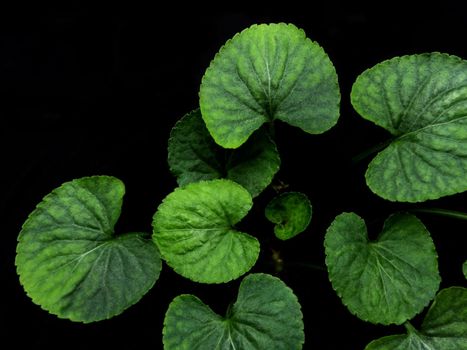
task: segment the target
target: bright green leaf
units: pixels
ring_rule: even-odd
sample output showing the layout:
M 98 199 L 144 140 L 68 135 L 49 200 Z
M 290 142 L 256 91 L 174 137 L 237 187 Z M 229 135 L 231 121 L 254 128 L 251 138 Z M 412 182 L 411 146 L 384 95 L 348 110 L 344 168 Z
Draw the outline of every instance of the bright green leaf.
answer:
M 248 212 L 252 206 L 252 199 L 248 191 L 236 183 L 229 180 L 213 180 L 193 183 L 176 190 L 167 196 L 159 207 L 153 218 L 153 237 L 168 265 L 181 275 L 194 281 L 205 283 L 220 283 L 229 281 L 237 278 L 251 269 L 258 257 L 260 247 L 257 239 L 245 233 L 237 231 L 234 227 Z
M 158 278 L 161 268 L 159 252 L 153 242 L 142 233 L 132 233 L 114 236 L 113 230 L 120 214 L 125 189 L 123 183 L 116 178 L 104 176 L 95 176 L 82 178 L 66 183 L 54 190 L 40 202 L 24 224 L 18 240 L 16 263 L 21 284 L 34 302 L 52 314 L 75 321 L 90 322 L 106 319 L 119 314 L 138 301 L 154 284 Z
M 265 207 L 265 215 L 269 221 L 276 224 L 274 230 L 276 237 L 282 240 L 286 240 L 291 238 L 304 231 L 308 226 L 311 220 L 312 212 L 312 207 L 308 198 L 305 194 L 297 192 L 287 192 L 276 197 Z
M 217 143 L 226 148 L 237 148 L 247 140 L 251 134 L 264 123 L 279 120 L 300 128 L 311 134 L 319 134 L 331 128 L 338 121 L 340 96 L 336 72 L 328 56 L 320 46 L 306 37 L 304 32 L 290 23 L 254 25 L 238 34 L 226 43 L 212 61 L 203 78 L 200 90 L 200 108 L 208 129 Z
M 302 315 L 299 302 L 291 289 L 284 284 L 280 279 L 266 274 L 252 274 L 245 277 L 240 285 L 237 300 L 229 309 L 225 317 L 216 314 L 197 297 L 190 295 L 182 295 L 177 297 L 171 302 L 165 317 L 163 335 L 164 350 L 168 350 L 243 349 L 252 349 L 297 350 L 303 348 L 304 338 Z
M 407 214 L 395 214 L 387 219 L 383 229 L 377 240 L 369 241 L 365 222 L 355 213 L 343 213 L 336 218 L 327 231 L 325 239 L 326 263 L 332 285 L 344 303 L 353 314 L 366 321 L 384 324 L 400 324 L 416 315 L 432 300 L 439 286 L 440 279 L 435 248 L 429 233 L 424 226 L 415 216 Z
M 168 160 L 171 171 L 177 178 L 178 184 L 182 186 L 192 182 L 222 178 L 226 178 L 237 182 L 249 191 L 253 197 L 262 192 L 271 182 L 280 165 L 280 160 L 278 152 L 274 143 L 263 130 L 259 130 L 244 144 L 236 150 L 228 150 L 221 147 L 216 144 L 207 130 L 199 110 L 195 110 L 183 117 L 172 130 L 168 148 Z
M 426 350 L 436 350 L 431 348 L 426 349 L 417 339 L 416 334 L 412 333 L 408 335 L 397 335 L 387 336 L 371 342 L 371 343 L 366 346 L 365 350 Z
M 420 331 L 415 330 L 412 326 L 407 325 L 408 333 L 405 335 L 399 335 L 384 337 L 374 341 L 367 345 L 366 350 L 467 350 L 467 289 L 459 287 L 452 287 L 439 292 L 431 306 L 422 324 Z
M 383 198 L 394 201 L 418 202 L 467 191 L 467 62 L 457 57 L 438 53 L 397 57 L 381 63 L 361 74 L 353 85 L 351 96 L 353 106 L 361 116 L 388 130 L 394 137 L 392 143 L 375 157 L 370 164 L 366 173 L 366 181 L 372 191 Z

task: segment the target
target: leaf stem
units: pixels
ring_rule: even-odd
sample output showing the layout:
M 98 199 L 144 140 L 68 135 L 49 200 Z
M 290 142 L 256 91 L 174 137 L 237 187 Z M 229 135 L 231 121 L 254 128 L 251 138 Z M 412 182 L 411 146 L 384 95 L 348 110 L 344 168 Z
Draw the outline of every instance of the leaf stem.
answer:
M 407 321 L 404 323 L 404 327 L 406 328 L 408 334 L 418 334 L 417 330 L 413 327 L 409 321 Z
M 375 145 L 367 149 L 366 149 L 352 158 L 352 162 L 353 164 L 357 164 L 371 155 L 380 151 L 388 146 L 393 140 L 393 138 L 389 138 L 391 139 L 386 140 Z
M 233 304 L 232 302 L 230 303 L 229 304 L 226 312 L 225 319 L 228 320 L 231 318 L 233 311 Z
M 439 208 L 417 208 L 410 211 L 414 212 L 425 213 L 454 218 L 462 220 L 467 220 L 467 213 L 452 210 Z
M 286 262 L 286 266 L 297 267 L 301 267 L 319 271 L 327 272 L 327 268 L 324 266 L 318 264 L 303 262 Z

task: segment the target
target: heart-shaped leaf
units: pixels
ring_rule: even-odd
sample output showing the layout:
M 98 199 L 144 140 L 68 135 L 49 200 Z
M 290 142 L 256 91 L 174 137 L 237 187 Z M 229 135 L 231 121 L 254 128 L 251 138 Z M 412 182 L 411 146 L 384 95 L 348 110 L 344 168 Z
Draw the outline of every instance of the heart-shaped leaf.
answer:
M 369 322 L 387 324 L 400 324 L 416 315 L 433 299 L 439 286 L 440 279 L 435 248 L 429 233 L 424 226 L 415 216 L 408 214 L 395 214 L 387 219 L 383 229 L 377 240 L 369 241 L 365 222 L 355 213 L 343 213 L 337 217 L 328 229 L 325 238 L 326 263 L 333 288 L 351 312 L 360 318 Z
M 66 183 L 54 190 L 40 202 L 24 224 L 18 240 L 16 263 L 21 284 L 34 302 L 52 314 L 75 321 L 90 322 L 106 319 L 119 314 L 138 301 L 154 284 L 158 278 L 161 268 L 159 253 L 153 242 L 142 233 L 132 233 L 115 236 L 113 232 L 114 226 L 119 217 L 125 190 L 123 183 L 116 178 L 104 176 L 96 176 L 82 178 Z
M 361 74 L 353 85 L 351 96 L 353 106 L 361 116 L 388 130 L 394 137 L 392 143 L 375 157 L 369 165 L 366 175 L 367 184 L 374 193 L 386 199 L 395 201 L 418 202 L 467 191 L 467 62 L 457 57 L 438 53 L 397 57 L 381 63 Z
M 452 287 L 439 292 L 431 306 L 422 324 L 420 331 L 418 331 L 409 324 L 407 326 L 408 333 L 405 335 L 397 335 L 380 338 L 368 344 L 365 350 L 419 350 L 423 349 L 432 350 L 467 350 L 467 289 L 459 287 Z
M 192 182 L 222 178 L 226 178 L 237 182 L 249 191 L 254 198 L 269 185 L 280 166 L 280 158 L 276 147 L 274 143 L 263 130 L 259 130 L 244 144 L 236 150 L 228 150 L 221 147 L 216 144 L 209 133 L 198 109 L 184 116 L 175 126 L 172 130 L 168 146 L 168 161 L 170 169 L 177 178 L 178 184 L 182 186 Z
M 304 32 L 291 24 L 256 24 L 236 35 L 224 45 L 211 63 L 203 78 L 200 90 L 200 108 L 208 129 L 217 143 L 226 148 L 237 148 L 247 140 L 251 134 L 264 123 L 279 120 L 300 128 L 311 134 L 319 134 L 331 128 L 338 120 L 340 96 L 336 72 L 328 56 L 320 46 L 306 37 Z
M 162 256 L 171 267 L 179 274 L 194 281 L 205 283 L 218 283 L 227 282 L 240 276 L 248 271 L 255 263 L 259 254 L 259 243 L 257 239 L 245 233 L 237 231 L 234 227 L 248 212 L 252 206 L 252 198 L 248 191 L 236 183 L 229 180 L 221 179 L 194 183 L 177 189 L 166 197 L 155 214 L 153 220 L 153 238 L 160 250 Z
M 239 289 L 237 300 L 229 309 L 225 317 L 216 314 L 198 298 L 192 295 L 182 295 L 177 297 L 171 302 L 165 317 L 163 335 L 164 350 L 187 349 L 193 350 L 216 349 L 259 349 L 290 350 L 301 349 L 304 342 L 304 337 L 302 315 L 299 302 L 291 289 L 284 284 L 280 279 L 266 274 L 251 274 L 244 278 Z
M 265 209 L 265 215 L 269 221 L 275 224 L 274 231 L 276 237 L 282 240 L 286 240 L 291 238 L 304 231 L 308 226 L 311 220 L 312 214 L 312 207 L 308 198 L 305 194 L 297 192 L 286 192 L 288 193 L 283 193 L 271 200 Z

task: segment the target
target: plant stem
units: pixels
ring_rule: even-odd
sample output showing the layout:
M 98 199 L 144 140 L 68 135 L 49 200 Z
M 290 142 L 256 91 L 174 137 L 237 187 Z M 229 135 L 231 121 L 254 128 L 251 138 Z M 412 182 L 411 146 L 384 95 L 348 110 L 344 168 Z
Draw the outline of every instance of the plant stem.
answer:
M 467 213 L 456 211 L 446 209 L 436 208 L 417 208 L 419 209 L 414 209 L 410 211 L 416 212 L 432 214 L 442 216 L 454 218 L 463 220 L 467 220 Z
M 288 262 L 287 261 L 286 266 L 293 266 L 306 268 L 314 270 L 322 271 L 326 272 L 327 270 L 325 266 L 320 265 L 311 263 L 301 262 Z
M 408 334 L 415 334 L 413 333 L 417 334 L 418 333 L 416 329 L 413 327 L 409 321 L 407 321 L 404 323 L 404 327 L 406 328 Z
M 225 319 L 228 320 L 231 318 L 233 310 L 232 311 L 233 305 L 233 303 L 229 303 L 228 307 L 226 312 Z
M 392 138 L 391 138 L 387 140 L 379 143 L 363 151 L 352 158 L 352 164 L 356 164 L 365 159 L 369 156 L 380 151 L 390 144 L 393 140 Z

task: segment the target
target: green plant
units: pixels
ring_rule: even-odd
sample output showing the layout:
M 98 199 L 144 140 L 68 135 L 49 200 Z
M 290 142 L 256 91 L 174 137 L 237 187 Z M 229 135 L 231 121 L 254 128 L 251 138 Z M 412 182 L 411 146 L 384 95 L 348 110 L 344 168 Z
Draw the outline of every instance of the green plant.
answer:
M 146 233 L 114 234 L 113 229 L 119 217 L 124 193 L 124 184 L 112 176 L 93 176 L 67 182 L 47 195 L 25 222 L 18 239 L 16 264 L 21 284 L 33 301 L 52 314 L 75 321 L 92 322 L 114 317 L 138 301 L 156 282 L 161 270 L 161 259 L 182 276 L 200 283 L 226 283 L 248 273 L 260 255 L 260 241 L 251 233 L 242 232 L 238 225 L 253 207 L 253 202 L 272 182 L 281 164 L 274 129 L 284 122 L 311 134 L 323 133 L 338 122 L 340 95 L 336 71 L 324 50 L 292 24 L 254 25 L 236 35 L 218 53 L 207 70 L 200 86 L 200 107 L 184 116 L 173 128 L 168 145 L 168 163 L 180 186 L 167 196 L 154 214 L 152 236 Z M 378 196 L 396 202 L 419 202 L 467 191 L 467 62 L 453 56 L 434 53 L 399 57 L 386 61 L 366 71 L 357 78 L 351 93 L 352 104 L 360 115 L 389 131 L 392 135 L 369 165 L 366 175 L 367 186 Z M 339 214 L 327 230 L 324 242 L 327 268 L 332 286 L 349 310 L 364 321 L 383 324 L 404 324 L 409 333 L 379 339 L 370 343 L 366 349 L 467 349 L 467 289 L 452 287 L 438 291 L 440 282 L 436 249 L 429 232 L 420 220 L 411 213 L 395 213 L 387 219 L 378 238 L 370 241 L 364 220 L 354 213 Z M 301 349 L 304 343 L 304 327 L 299 303 L 292 291 L 280 279 L 264 274 L 249 274 L 241 282 L 237 301 L 229 307 L 224 317 L 217 315 L 192 294 L 176 297 L 170 305 L 165 318 L 163 340 L 165 349 Z M 312 207 L 306 195 L 296 192 L 279 193 L 264 209 L 266 217 L 275 225 L 274 232 L 280 240 L 290 239 L 307 229 L 311 219 Z M 434 300 L 419 331 L 408 322 Z M 465 219 L 466 214 L 443 210 L 431 210 L 435 214 L 447 215 Z M 430 210 L 415 207 L 413 212 Z
M 287 240 L 306 230 L 311 220 L 312 214 L 312 207 L 308 198 L 305 194 L 297 192 L 287 192 L 279 195 L 271 200 L 265 208 L 265 215 L 269 221 L 276 224 L 274 231 L 276 237 L 282 240 Z

